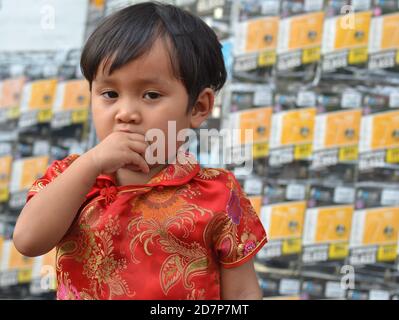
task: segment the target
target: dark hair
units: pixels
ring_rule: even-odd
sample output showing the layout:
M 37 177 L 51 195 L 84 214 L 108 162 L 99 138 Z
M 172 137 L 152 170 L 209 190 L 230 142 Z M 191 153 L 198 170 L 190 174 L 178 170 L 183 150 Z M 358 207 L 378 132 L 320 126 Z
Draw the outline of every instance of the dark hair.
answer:
M 185 87 L 189 96 L 189 109 L 193 106 L 201 91 L 208 87 L 218 91 L 222 88 L 226 80 L 226 72 L 220 43 L 215 33 L 204 21 L 192 14 L 175 6 L 151 2 L 146 2 L 127 7 L 113 14 L 105 19 L 90 36 L 86 43 L 81 56 L 81 65 L 82 73 L 91 85 L 103 60 L 104 68 L 108 66 L 109 74 L 133 60 L 138 58 L 150 50 L 154 42 L 159 38 L 166 39 L 165 43 L 171 43 L 167 46 L 173 71 L 176 78 L 181 80 Z

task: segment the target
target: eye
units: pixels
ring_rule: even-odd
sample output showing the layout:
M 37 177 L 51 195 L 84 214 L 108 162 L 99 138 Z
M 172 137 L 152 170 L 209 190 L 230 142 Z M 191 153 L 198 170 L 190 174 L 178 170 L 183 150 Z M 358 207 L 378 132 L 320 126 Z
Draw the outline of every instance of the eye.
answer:
M 114 99 L 118 98 L 118 94 L 114 91 L 107 91 L 101 94 L 104 98 L 109 99 Z
M 160 98 L 161 96 L 161 94 L 156 92 L 148 92 L 144 94 L 144 98 L 146 98 L 151 100 L 155 100 Z

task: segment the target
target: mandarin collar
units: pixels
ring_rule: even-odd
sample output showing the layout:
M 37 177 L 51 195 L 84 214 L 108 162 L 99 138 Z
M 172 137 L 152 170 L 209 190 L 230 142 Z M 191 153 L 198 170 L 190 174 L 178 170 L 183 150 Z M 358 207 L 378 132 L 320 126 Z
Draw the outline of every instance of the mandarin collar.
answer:
M 196 176 L 200 169 L 200 166 L 193 154 L 187 151 L 188 152 L 179 152 L 177 157 L 175 163 L 171 163 L 166 166 L 159 172 L 155 175 L 145 184 L 128 185 L 124 186 L 118 186 L 115 177 L 111 175 L 102 174 L 97 177 L 95 185 L 99 188 L 115 187 L 119 190 L 133 188 L 163 186 L 179 186 L 187 183 Z

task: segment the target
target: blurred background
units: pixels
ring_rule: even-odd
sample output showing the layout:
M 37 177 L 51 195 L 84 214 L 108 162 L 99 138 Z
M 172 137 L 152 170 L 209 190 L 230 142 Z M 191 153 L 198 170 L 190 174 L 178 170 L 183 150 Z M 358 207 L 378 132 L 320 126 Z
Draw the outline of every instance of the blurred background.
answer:
M 198 157 L 202 163 L 226 168 L 234 172 L 249 197 L 268 233 L 269 242 L 256 256 L 256 269 L 265 299 L 399 299 L 399 293 L 399 183 L 399 0 L 174 0 L 168 1 L 201 16 L 216 32 L 222 44 L 229 76 L 225 87 L 218 96 L 212 116 L 202 128 L 253 129 L 254 142 L 244 147 L 251 149 L 249 162 L 253 162 L 253 170 L 248 174 L 243 165 L 216 163 L 222 146 L 216 144 L 208 148 L 198 148 Z M 102 18 L 125 6 L 143 1 L 107 0 L 0 0 L 0 299 L 55 299 L 55 251 L 38 258 L 23 257 L 16 251 L 11 239 L 15 222 L 26 200 L 27 192 L 33 181 L 40 177 L 51 162 L 73 153 L 83 153 L 97 142 L 90 120 L 88 83 L 82 77 L 79 66 L 80 53 L 84 42 Z M 246 141 L 237 136 L 232 151 Z

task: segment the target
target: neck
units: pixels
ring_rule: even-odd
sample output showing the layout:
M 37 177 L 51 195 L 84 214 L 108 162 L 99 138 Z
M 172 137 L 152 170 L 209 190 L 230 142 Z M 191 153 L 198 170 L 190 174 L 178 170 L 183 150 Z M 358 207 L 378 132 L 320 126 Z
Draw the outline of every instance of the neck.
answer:
M 119 168 L 115 174 L 116 181 L 119 186 L 132 185 L 139 185 L 148 183 L 151 179 L 154 176 L 167 166 L 166 164 L 162 165 L 157 165 L 151 168 L 149 173 L 144 173 L 140 171 L 134 171 L 124 168 Z

